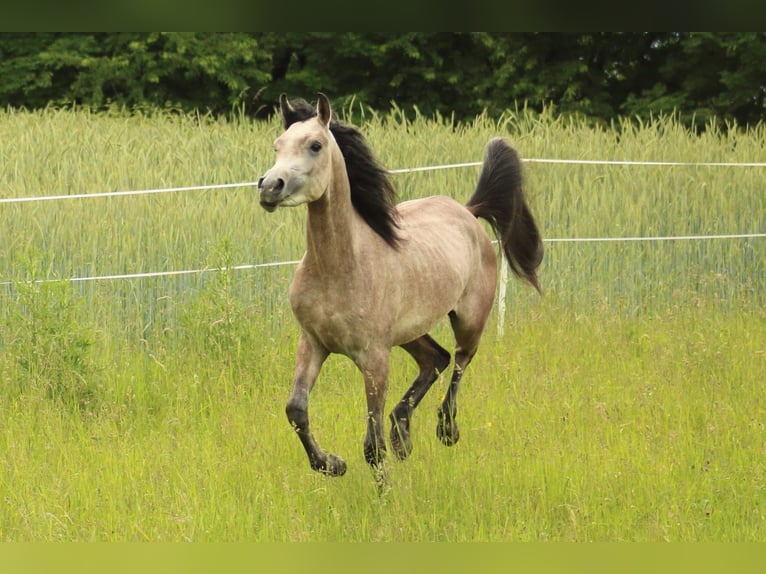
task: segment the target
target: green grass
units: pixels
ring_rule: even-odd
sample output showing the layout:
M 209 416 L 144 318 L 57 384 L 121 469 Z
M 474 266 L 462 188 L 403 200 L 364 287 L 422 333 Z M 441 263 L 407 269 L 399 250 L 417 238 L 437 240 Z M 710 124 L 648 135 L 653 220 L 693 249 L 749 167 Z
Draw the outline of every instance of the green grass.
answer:
M 32 279 L 225 266 L 300 258 L 303 248 L 303 209 L 266 213 L 258 207 L 253 187 L 154 196 L 0 205 L 0 280 L 18 282 L 0 288 L 0 540 L 271 541 L 537 541 L 763 541 L 766 537 L 766 403 L 761 388 L 766 366 L 766 243 L 763 239 L 625 243 L 549 243 L 541 272 L 545 298 L 511 280 L 502 336 L 496 311 L 460 393 L 461 442 L 449 450 L 435 438 L 436 410 L 447 382 L 442 378 L 424 400 L 413 421 L 414 452 L 406 463 L 389 462 L 386 487 L 379 493 L 362 456 L 365 406 L 360 376 L 345 357 L 330 358 L 311 397 L 312 425 L 322 445 L 348 461 L 348 475 L 332 480 L 312 472 L 284 414 L 298 333 L 285 299 L 293 267 L 207 273 L 183 277 L 79 283 L 31 283 Z M 0 196 L 26 196 L 253 181 L 269 166 L 278 125 L 166 115 L 104 115 L 52 111 L 0 113 Z M 640 167 L 527 164 L 528 194 L 545 237 L 717 234 L 766 231 L 762 168 Z M 408 123 L 398 116 L 368 118 L 363 128 L 383 163 L 391 168 L 479 160 L 489 137 L 506 134 L 525 157 L 702 161 L 762 161 L 766 145 L 764 128 L 692 136 L 670 118 L 637 127 L 625 123 L 605 129 L 522 113 L 493 122 L 483 117 L 464 127 L 424 117 Z M 478 168 L 395 176 L 402 198 L 446 193 L 465 200 L 474 187 Z M 393 352 L 389 405 L 399 398 L 416 372 L 404 351 Z M 445 323 L 434 332 L 438 341 L 452 345 Z

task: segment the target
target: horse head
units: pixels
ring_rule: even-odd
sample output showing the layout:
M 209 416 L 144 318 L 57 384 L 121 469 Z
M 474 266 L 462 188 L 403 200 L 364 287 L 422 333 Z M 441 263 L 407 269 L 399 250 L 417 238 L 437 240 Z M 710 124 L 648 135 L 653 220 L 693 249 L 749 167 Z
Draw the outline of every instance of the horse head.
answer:
M 261 206 L 268 211 L 274 211 L 278 206 L 291 207 L 317 200 L 325 193 L 331 182 L 335 162 L 333 158 L 340 156 L 342 165 L 342 156 L 333 153 L 333 148 L 338 149 L 330 130 L 333 113 L 328 99 L 324 94 L 319 93 L 316 115 L 300 120 L 306 116 L 293 107 L 283 93 L 280 97 L 280 108 L 286 130 L 274 143 L 276 162 L 258 181 Z

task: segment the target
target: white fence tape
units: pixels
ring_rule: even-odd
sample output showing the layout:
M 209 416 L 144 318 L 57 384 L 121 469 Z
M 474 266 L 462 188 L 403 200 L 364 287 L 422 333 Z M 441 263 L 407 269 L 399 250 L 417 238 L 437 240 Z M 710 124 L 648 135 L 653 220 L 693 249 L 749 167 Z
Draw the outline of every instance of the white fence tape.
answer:
M 207 272 L 217 272 L 229 270 L 246 270 L 293 265 L 297 265 L 300 260 L 290 260 L 253 264 L 246 264 L 229 267 L 208 267 L 197 269 L 142 272 L 93 276 L 73 277 L 65 280 L 75 283 L 114 280 L 138 279 L 203 274 Z M 554 238 L 544 239 L 544 243 L 570 243 L 607 242 L 670 241 L 697 240 L 738 239 L 766 238 L 766 233 L 745 233 L 741 234 L 705 235 L 671 236 L 643 237 L 602 237 L 580 238 Z M 38 283 L 58 281 L 63 279 L 40 279 L 32 281 Z M 0 286 L 11 285 L 20 281 L 0 281 Z M 501 285 L 502 290 L 506 287 Z
M 154 189 L 134 190 L 107 192 L 83 193 L 75 194 L 27 197 L 0 198 L 0 204 L 5 203 L 16 203 L 78 199 L 85 199 L 109 197 L 115 197 L 143 195 L 199 190 L 206 190 L 225 189 L 241 187 L 256 186 L 258 182 L 242 182 L 244 183 L 216 184 L 197 186 L 175 187 Z
M 99 198 L 157 194 L 191 191 L 227 189 L 241 187 L 252 187 L 257 186 L 257 182 L 239 182 L 241 183 L 218 184 L 121 191 L 84 193 L 60 195 L 0 198 L 0 204 Z M 539 158 L 524 158 L 525 163 L 566 164 L 601 165 L 646 166 L 692 167 L 766 167 L 766 162 L 678 162 L 656 161 L 602 160 Z M 388 170 L 392 174 L 402 174 L 481 166 L 483 162 L 465 162 Z
M 578 238 L 559 238 L 545 239 L 544 241 L 551 243 L 595 242 L 637 242 L 646 241 L 650 242 L 661 241 L 707 240 L 722 239 L 737 239 L 760 238 L 766 237 L 766 233 L 744 233 L 740 234 L 702 235 L 666 236 L 647 236 L 625 237 L 600 237 Z

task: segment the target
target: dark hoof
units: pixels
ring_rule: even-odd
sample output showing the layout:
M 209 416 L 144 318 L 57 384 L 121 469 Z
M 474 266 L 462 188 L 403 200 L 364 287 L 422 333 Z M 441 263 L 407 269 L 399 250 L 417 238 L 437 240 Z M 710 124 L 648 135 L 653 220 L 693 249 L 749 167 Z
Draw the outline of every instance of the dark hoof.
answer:
M 345 474 L 347 466 L 344 460 L 337 456 L 331 454 L 327 456 L 326 460 L 318 464 L 312 466 L 313 469 L 328 476 L 341 476 Z
M 391 444 L 395 454 L 399 460 L 403 460 L 407 458 L 412 451 L 412 446 L 409 431 L 409 421 L 405 419 L 397 421 L 394 417 L 391 417 L 392 426 L 391 429 L 390 438 Z
M 455 419 L 439 413 L 439 420 L 437 426 L 437 436 L 444 445 L 448 446 L 452 446 L 456 444 L 460 437 L 459 428 Z

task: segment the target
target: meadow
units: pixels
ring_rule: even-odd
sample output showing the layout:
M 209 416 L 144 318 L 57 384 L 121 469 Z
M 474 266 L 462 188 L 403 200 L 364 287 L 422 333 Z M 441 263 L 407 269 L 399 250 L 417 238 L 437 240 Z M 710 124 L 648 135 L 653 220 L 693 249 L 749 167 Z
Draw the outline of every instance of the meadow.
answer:
M 511 277 L 502 318 L 496 306 L 478 355 L 466 373 L 459 401 L 462 437 L 452 449 L 442 446 L 435 434 L 437 407 L 447 383 L 444 374 L 413 416 L 413 453 L 406 462 L 388 461 L 386 486 L 379 491 L 361 453 L 365 419 L 362 379 L 347 358 L 330 358 L 311 396 L 312 424 L 320 442 L 350 465 L 344 478 L 328 478 L 312 472 L 284 414 L 298 333 L 285 296 L 295 266 L 234 269 L 238 265 L 293 261 L 303 254 L 305 209 L 261 210 L 254 186 L 118 197 L 0 204 L 0 541 L 765 541 L 766 528 L 766 238 L 652 241 L 564 242 L 558 239 L 766 233 L 766 171 L 763 167 L 594 165 L 528 163 L 526 193 L 547 244 L 540 275 L 544 296 Z M 160 112 L 51 110 L 0 112 L 0 198 L 76 194 L 255 181 L 271 164 L 279 124 Z M 350 109 L 382 163 L 390 169 L 479 161 L 490 137 L 505 135 L 524 158 L 701 162 L 762 162 L 766 157 L 766 128 L 711 125 L 701 134 L 690 133 L 672 117 L 602 126 L 519 110 L 495 121 L 482 115 L 466 125 L 441 117 L 407 119 L 395 108 L 385 115 Z M 465 201 L 474 187 L 479 167 L 392 175 L 401 199 L 446 194 Z M 394 350 L 388 405 L 398 399 L 417 372 L 404 351 Z M 66 279 L 143 272 L 208 269 L 197 274 L 72 282 Z M 449 350 L 453 344 L 446 323 L 432 334 Z

